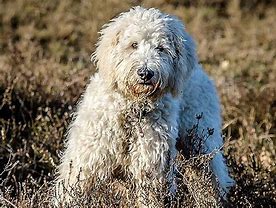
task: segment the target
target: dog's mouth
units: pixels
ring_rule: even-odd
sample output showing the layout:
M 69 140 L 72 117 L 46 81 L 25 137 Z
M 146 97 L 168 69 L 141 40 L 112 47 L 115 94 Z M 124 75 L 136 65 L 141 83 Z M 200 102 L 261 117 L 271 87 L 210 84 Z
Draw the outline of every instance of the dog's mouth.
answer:
M 146 86 L 147 85 L 154 86 L 154 83 L 151 81 L 141 81 L 136 84 L 145 85 Z
M 141 94 L 147 95 L 151 94 L 154 88 L 154 85 L 150 83 L 138 83 L 134 85 L 132 90 L 135 95 L 143 95 Z
M 143 82 L 142 81 L 135 84 L 131 87 L 131 90 L 134 96 L 139 97 L 149 97 L 155 94 L 160 88 L 160 83 L 159 81 L 156 83 L 149 81 Z

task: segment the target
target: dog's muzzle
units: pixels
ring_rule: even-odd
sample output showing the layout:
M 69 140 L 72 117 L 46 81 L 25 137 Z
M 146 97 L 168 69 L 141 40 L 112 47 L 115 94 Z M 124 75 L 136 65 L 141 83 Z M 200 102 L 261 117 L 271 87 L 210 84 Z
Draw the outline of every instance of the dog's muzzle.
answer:
M 132 86 L 131 89 L 131 90 L 135 96 L 139 97 L 142 96 L 146 96 L 146 97 L 150 96 L 155 93 L 160 86 L 160 83 L 158 79 L 157 75 L 155 75 L 154 71 L 151 70 L 145 67 L 143 68 L 139 68 L 137 71 L 138 78 L 137 83 Z

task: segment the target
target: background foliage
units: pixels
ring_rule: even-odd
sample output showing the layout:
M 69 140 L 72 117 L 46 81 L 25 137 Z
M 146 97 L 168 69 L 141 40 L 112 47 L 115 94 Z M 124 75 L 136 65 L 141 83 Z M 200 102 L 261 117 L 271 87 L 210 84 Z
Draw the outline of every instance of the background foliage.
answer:
M 39 192 L 41 186 L 48 186 L 53 177 L 54 170 L 58 162 L 58 156 L 63 146 L 63 136 L 70 120 L 70 115 L 89 78 L 96 69 L 90 61 L 90 54 L 94 51 L 99 31 L 102 25 L 119 13 L 127 10 L 132 6 L 141 4 L 147 7 L 157 7 L 163 11 L 176 15 L 184 21 L 189 32 L 196 39 L 200 62 L 215 81 L 221 98 L 224 122 L 223 130 L 227 143 L 225 150 L 231 169 L 231 173 L 237 182 L 237 186 L 230 193 L 228 206 L 239 207 L 276 207 L 276 168 L 275 164 L 276 106 L 276 8 L 274 1 L 240 0 L 157 0 L 131 1 L 109 0 L 68 0 L 64 1 L 46 0 L 0 0 L 0 168 L 0 201 L 4 206 L 19 207 L 39 206 L 36 193 L 40 193 L 39 200 L 46 196 Z

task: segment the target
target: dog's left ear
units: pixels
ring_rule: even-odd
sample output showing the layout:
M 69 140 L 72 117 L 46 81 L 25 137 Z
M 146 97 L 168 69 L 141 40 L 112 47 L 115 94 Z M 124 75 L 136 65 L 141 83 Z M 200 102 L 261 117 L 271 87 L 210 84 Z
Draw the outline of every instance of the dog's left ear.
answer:
M 194 41 L 193 40 L 190 35 L 186 32 L 184 26 L 181 21 L 176 18 L 172 18 L 173 21 L 169 24 L 172 36 L 171 38 L 175 49 L 174 66 L 174 72 L 170 80 L 171 90 L 173 96 L 177 96 L 182 93 L 184 87 L 184 83 L 186 79 L 188 79 L 191 73 L 194 69 L 198 63 L 198 59 L 196 54 L 195 45 Z

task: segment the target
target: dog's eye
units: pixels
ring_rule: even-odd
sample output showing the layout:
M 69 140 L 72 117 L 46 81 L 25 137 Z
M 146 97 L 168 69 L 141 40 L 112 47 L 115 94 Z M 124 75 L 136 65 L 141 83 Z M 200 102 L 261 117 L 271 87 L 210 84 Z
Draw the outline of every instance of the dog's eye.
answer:
M 162 46 L 158 46 L 156 49 L 161 52 L 165 51 L 164 50 L 164 47 Z
M 131 46 L 133 49 L 137 49 L 138 47 L 138 43 L 137 42 L 133 42 L 131 45 Z

